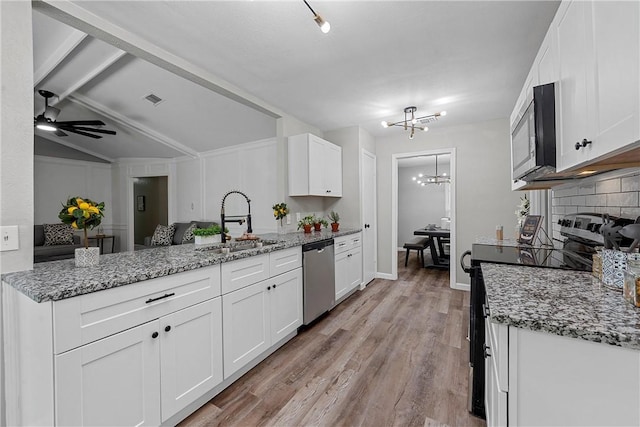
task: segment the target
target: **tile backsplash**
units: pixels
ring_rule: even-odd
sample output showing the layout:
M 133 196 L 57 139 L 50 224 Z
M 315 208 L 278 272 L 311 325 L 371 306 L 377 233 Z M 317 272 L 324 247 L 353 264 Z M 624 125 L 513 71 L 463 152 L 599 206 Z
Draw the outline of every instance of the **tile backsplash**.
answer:
M 640 215 L 640 168 L 635 168 L 620 176 L 611 177 L 611 174 L 582 181 L 573 185 L 566 185 L 551 190 L 552 202 L 553 237 L 560 239 L 558 221 L 564 214 L 583 212 L 607 213 L 613 216 L 635 219 Z

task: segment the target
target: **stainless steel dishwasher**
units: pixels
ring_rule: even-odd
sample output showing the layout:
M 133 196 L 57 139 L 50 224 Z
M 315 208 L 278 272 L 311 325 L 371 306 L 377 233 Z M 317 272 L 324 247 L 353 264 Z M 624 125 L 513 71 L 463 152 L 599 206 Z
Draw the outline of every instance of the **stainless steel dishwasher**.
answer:
M 302 245 L 303 260 L 303 324 L 307 325 L 331 308 L 335 303 L 335 274 L 334 239 L 327 239 Z

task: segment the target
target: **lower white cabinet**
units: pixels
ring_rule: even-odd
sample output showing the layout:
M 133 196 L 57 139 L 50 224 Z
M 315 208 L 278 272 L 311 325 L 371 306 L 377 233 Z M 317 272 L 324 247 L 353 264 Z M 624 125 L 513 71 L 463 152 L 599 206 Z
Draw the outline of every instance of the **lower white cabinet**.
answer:
M 222 315 L 221 298 L 217 297 L 158 319 L 55 356 L 55 377 L 56 425 L 157 425 L 166 420 L 222 381 L 222 340 L 221 329 Z
M 487 319 L 486 326 L 486 342 L 488 355 L 485 359 L 485 401 L 488 426 L 571 426 L 640 425 L 640 412 L 637 407 L 640 400 L 640 388 L 637 383 L 640 376 L 640 351 L 574 338 L 498 324 Z
M 336 303 L 340 299 L 359 286 L 362 282 L 362 258 L 361 233 L 345 236 L 334 239 L 335 257 L 335 297 Z
M 227 378 L 258 356 L 274 344 L 294 331 L 302 324 L 302 269 L 298 268 L 290 271 L 223 295 L 222 300 L 223 307 L 224 359 L 224 377 Z

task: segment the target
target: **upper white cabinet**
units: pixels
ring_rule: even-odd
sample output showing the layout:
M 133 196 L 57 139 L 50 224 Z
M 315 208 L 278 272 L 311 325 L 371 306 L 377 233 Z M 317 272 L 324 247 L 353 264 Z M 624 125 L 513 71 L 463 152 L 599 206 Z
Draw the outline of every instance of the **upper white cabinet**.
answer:
M 319 196 L 342 197 L 342 148 L 309 133 L 292 136 L 288 138 L 288 150 L 289 196 Z
M 598 2 L 568 1 L 562 3 L 550 30 L 555 32 L 558 56 L 559 96 L 556 102 L 558 139 L 558 171 L 572 168 L 622 148 L 640 139 L 640 75 L 639 71 L 640 55 L 640 2 Z

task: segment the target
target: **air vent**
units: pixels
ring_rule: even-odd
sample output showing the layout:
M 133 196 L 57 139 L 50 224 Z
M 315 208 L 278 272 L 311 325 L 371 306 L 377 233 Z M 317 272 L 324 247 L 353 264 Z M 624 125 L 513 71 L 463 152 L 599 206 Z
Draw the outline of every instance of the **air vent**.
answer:
M 144 99 L 150 102 L 155 106 L 156 106 L 162 102 L 163 102 L 163 99 L 154 94 L 150 94 L 146 96 L 145 95 Z
M 423 125 L 425 125 L 437 121 L 437 117 L 433 116 L 428 116 L 426 117 L 425 117 L 417 119 L 418 124 Z

